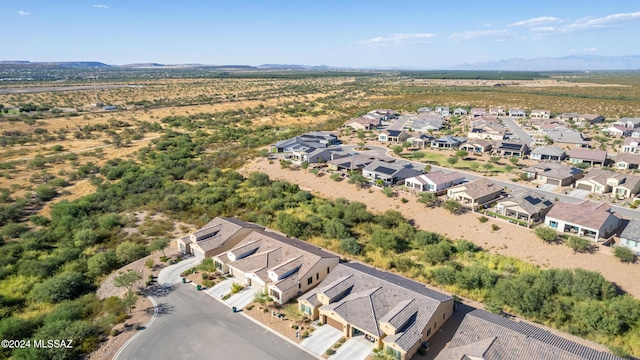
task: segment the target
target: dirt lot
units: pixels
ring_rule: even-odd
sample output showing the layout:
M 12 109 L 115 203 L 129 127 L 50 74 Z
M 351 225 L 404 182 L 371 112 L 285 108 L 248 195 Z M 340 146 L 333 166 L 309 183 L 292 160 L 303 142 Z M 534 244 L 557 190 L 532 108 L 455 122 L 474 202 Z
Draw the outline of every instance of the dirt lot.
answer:
M 491 252 L 513 257 L 538 265 L 544 268 L 552 267 L 563 268 L 581 268 L 601 273 L 604 277 L 618 285 L 623 289 L 636 297 L 640 297 L 640 283 L 635 275 L 639 268 L 637 264 L 623 264 L 604 249 L 592 254 L 574 254 L 568 246 L 546 244 L 537 238 L 531 230 L 497 219 L 491 219 L 485 223 L 481 223 L 477 220 L 478 214 L 472 213 L 455 216 L 440 208 L 430 209 L 417 202 L 415 197 L 406 194 L 394 199 L 388 198 L 378 190 L 361 189 L 357 190 L 355 186 L 344 182 L 337 184 L 327 176 L 317 177 L 303 171 L 283 170 L 277 162 L 270 164 L 267 160 L 257 159 L 242 168 L 245 173 L 256 171 L 267 173 L 272 178 L 285 180 L 298 184 L 302 188 L 309 190 L 320 196 L 330 198 L 342 198 L 367 204 L 368 209 L 375 212 L 382 212 L 393 209 L 399 211 L 406 217 L 414 220 L 417 227 L 425 230 L 437 232 L 454 239 L 465 238 Z M 496 224 L 501 228 L 494 232 L 490 229 L 492 224 Z M 403 205 L 398 199 L 405 196 L 409 201 Z

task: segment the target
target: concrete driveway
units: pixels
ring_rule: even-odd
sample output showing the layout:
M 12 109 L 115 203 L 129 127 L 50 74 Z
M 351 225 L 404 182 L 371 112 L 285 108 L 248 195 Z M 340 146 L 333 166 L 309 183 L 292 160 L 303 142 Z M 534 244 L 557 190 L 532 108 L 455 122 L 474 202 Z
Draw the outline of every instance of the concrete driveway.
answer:
M 315 331 L 308 337 L 299 344 L 304 348 L 317 355 L 322 356 L 325 352 L 328 349 L 334 344 L 343 336 L 343 332 L 329 325 L 324 325 L 326 326 L 317 327 Z
M 331 360 L 363 360 L 367 358 L 372 352 L 374 348 L 374 344 L 363 337 L 365 336 L 357 336 L 346 341 L 340 348 L 336 350 L 336 354 L 328 358 Z
M 555 185 L 549 184 L 539 185 L 539 189 L 545 191 L 552 192 L 559 186 Z
M 233 281 L 233 279 L 226 279 L 210 288 L 211 289 L 206 289 L 205 292 L 209 294 L 215 298 L 220 299 L 225 295 L 229 293 L 230 293 L 231 288 Z
M 248 305 L 252 302 L 254 298 L 256 293 L 261 290 L 252 287 L 248 287 L 231 296 L 226 302 L 229 306 L 234 307 L 241 309 Z
M 180 274 L 186 270 L 198 265 L 202 261 L 202 257 L 195 256 L 181 261 L 175 264 L 168 266 L 161 270 L 158 276 L 158 280 L 157 280 L 159 284 L 173 284 L 180 283 L 182 280 Z
M 591 193 L 590 191 L 586 190 L 579 189 L 575 189 L 568 194 L 568 196 L 576 198 L 584 198 Z

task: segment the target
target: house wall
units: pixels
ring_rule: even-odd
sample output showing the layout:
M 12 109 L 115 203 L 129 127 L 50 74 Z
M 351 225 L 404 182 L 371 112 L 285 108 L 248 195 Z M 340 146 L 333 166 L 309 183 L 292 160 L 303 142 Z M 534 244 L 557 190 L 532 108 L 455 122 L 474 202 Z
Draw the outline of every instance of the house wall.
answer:
M 235 281 L 241 284 L 246 284 L 246 280 L 244 272 L 241 271 L 237 269 L 232 266 L 229 266 L 229 271 L 237 281 Z
M 300 274 L 299 279 L 299 283 L 300 287 L 297 285 L 289 289 L 282 289 L 282 294 L 281 303 L 283 304 L 300 295 L 307 292 L 316 286 L 328 275 L 327 268 L 329 268 L 329 272 L 332 271 L 339 262 L 338 256 L 333 258 L 323 258 L 314 265 L 309 271 L 304 274 Z M 312 283 L 309 285 L 306 280 L 310 277 L 312 277 Z M 316 280 L 316 274 L 320 277 Z M 294 274 L 290 276 L 297 276 Z
M 303 305 L 309 307 L 311 310 L 311 315 L 307 315 L 313 320 L 317 320 L 319 317 L 319 312 L 317 308 L 307 301 L 305 300 L 298 300 L 298 307 L 300 311 L 306 314 L 302 309 Z
M 481 205 L 487 203 L 500 197 L 500 195 L 502 191 L 501 190 L 491 194 L 481 197 L 475 200 L 475 204 L 477 205 Z
M 545 219 L 545 224 L 550 226 L 551 221 L 556 221 L 558 224 L 555 229 L 562 234 L 564 231 L 565 225 L 575 226 L 588 230 L 595 231 L 598 238 L 602 237 L 603 238 L 610 236 L 612 232 L 616 230 L 620 225 L 620 220 L 611 214 L 600 229 L 595 229 L 587 227 L 581 225 L 550 217 L 547 216 Z
M 185 242 L 181 239 L 180 238 L 176 240 L 176 245 L 180 252 L 184 254 L 189 254 L 191 253 L 190 244 Z
M 412 181 L 411 179 L 407 179 L 406 181 L 405 179 L 405 186 L 412 189 L 419 191 L 424 191 L 425 189 L 423 188 L 423 184 L 417 181 Z M 425 184 L 424 186 L 426 189 L 427 185 L 427 184 Z
M 618 245 L 626 247 L 632 250 L 636 255 L 640 255 L 640 241 L 633 239 L 622 238 L 621 237 L 620 244 Z

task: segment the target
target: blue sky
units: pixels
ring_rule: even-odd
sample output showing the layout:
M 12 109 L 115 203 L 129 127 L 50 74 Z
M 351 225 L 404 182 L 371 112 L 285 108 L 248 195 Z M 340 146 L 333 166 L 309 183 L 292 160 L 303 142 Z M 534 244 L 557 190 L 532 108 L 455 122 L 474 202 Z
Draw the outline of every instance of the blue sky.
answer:
M 581 1 L 570 0 L 506 1 L 451 0 L 395 1 L 323 1 L 179 0 L 175 1 L 121 0 L 3 0 L 0 4 L 0 29 L 3 44 L 0 56 L 2 60 L 54 61 L 101 61 L 112 65 L 143 62 L 259 65 L 269 63 L 371 67 L 449 68 L 461 63 L 470 63 L 520 57 L 527 58 L 581 54 L 608 55 L 638 55 L 637 43 L 640 32 L 640 4 L 637 0 Z

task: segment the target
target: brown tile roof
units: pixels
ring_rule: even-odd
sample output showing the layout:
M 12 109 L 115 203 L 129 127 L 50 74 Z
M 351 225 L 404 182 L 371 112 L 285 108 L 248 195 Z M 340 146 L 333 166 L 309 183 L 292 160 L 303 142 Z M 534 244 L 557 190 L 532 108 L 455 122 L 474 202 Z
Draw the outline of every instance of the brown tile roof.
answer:
M 607 184 L 607 179 L 615 179 L 619 181 L 624 179 L 627 176 L 624 174 L 612 171 L 600 169 L 591 169 L 587 174 L 582 180 L 590 180 L 598 183 L 603 185 Z
M 606 151 L 599 150 L 595 149 L 587 149 L 582 148 L 578 149 L 574 149 L 568 152 L 568 156 L 573 159 L 580 159 L 592 161 L 599 161 L 604 162 L 606 159 L 606 155 L 607 155 Z
M 616 155 L 616 162 L 624 162 L 628 164 L 640 165 L 640 155 L 638 154 L 626 153 L 621 152 Z
M 557 202 L 551 209 L 546 216 L 549 217 L 579 225 L 593 229 L 600 229 L 610 216 L 614 216 L 611 212 L 611 208 L 608 204 L 594 202 L 587 200 L 577 203 Z
M 456 187 L 454 188 L 462 187 L 466 187 L 465 193 L 472 198 L 477 199 L 504 190 L 491 180 L 484 178 L 480 178 L 475 180 L 474 180 Z

